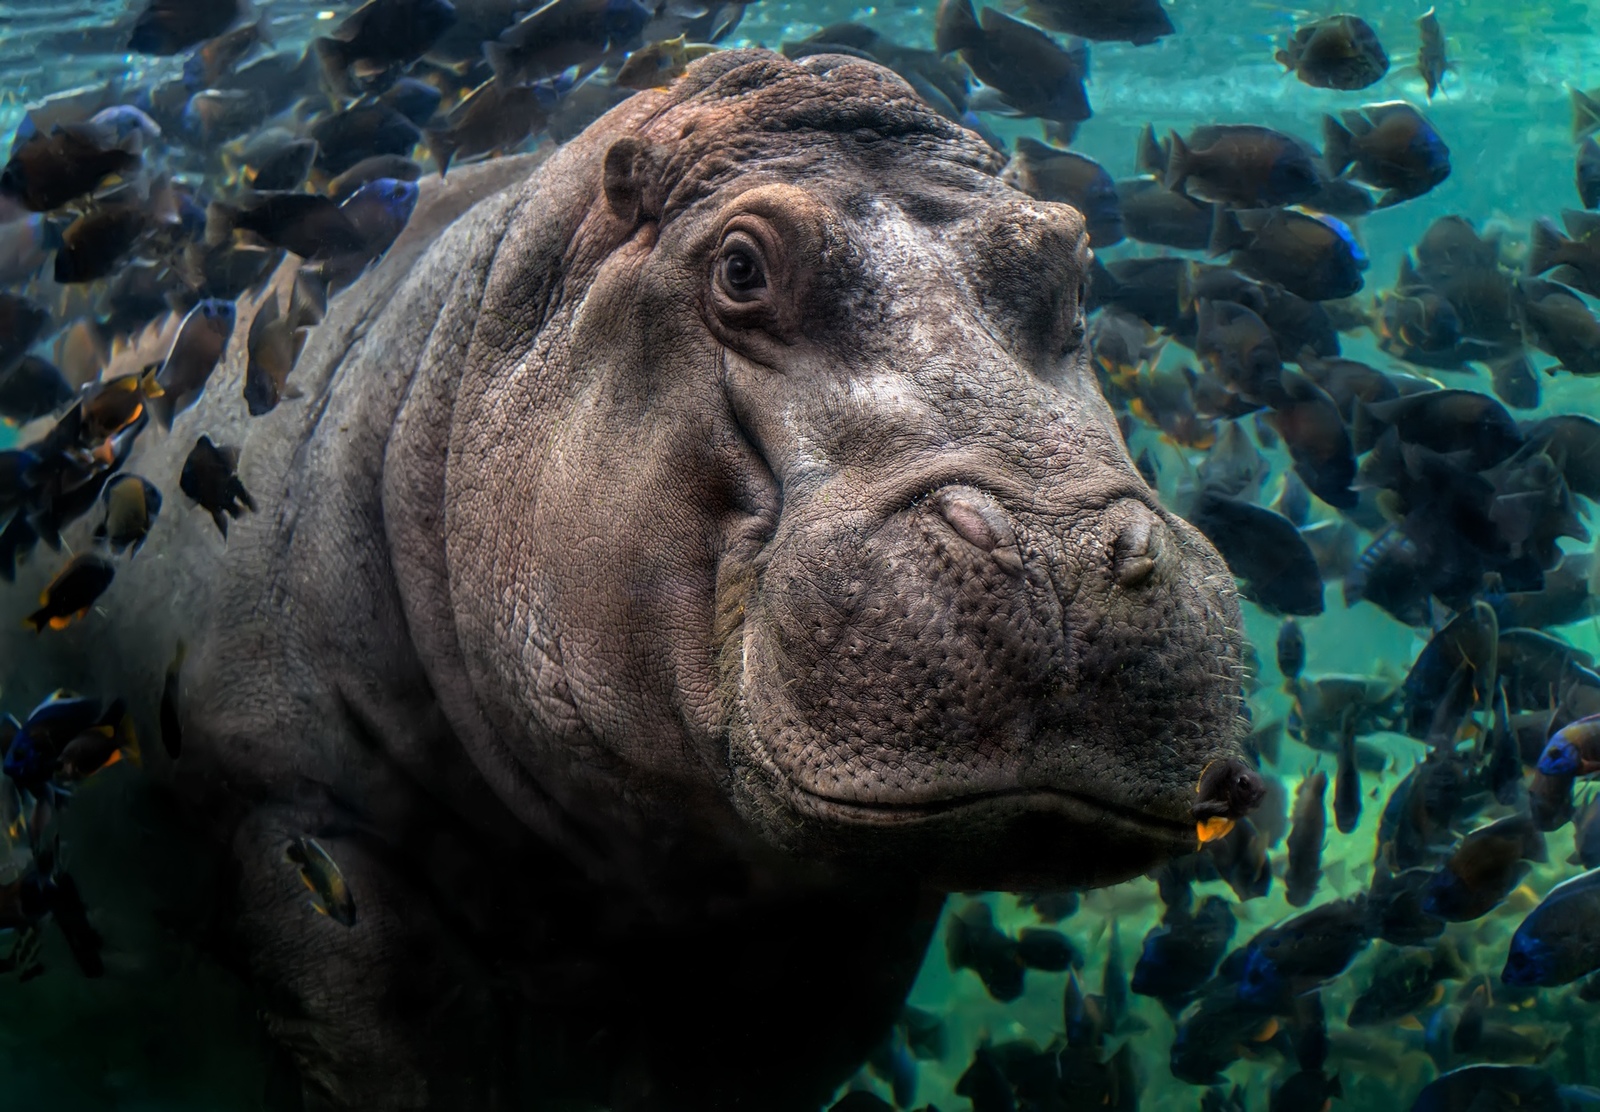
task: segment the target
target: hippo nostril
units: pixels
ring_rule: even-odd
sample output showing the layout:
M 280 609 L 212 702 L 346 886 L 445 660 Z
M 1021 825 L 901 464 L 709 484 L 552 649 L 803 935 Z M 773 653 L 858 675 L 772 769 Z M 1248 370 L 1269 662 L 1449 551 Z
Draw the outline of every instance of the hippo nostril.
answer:
M 1116 580 L 1123 588 L 1133 588 L 1147 581 L 1154 573 L 1160 548 L 1159 536 L 1150 517 L 1140 514 L 1119 533 L 1113 546 L 1112 561 Z
M 1021 554 L 1014 527 L 1005 513 L 991 498 L 975 488 L 959 486 L 941 488 L 934 496 L 933 503 L 959 537 L 975 547 L 990 554 L 1007 570 L 1018 573 L 1022 570 Z

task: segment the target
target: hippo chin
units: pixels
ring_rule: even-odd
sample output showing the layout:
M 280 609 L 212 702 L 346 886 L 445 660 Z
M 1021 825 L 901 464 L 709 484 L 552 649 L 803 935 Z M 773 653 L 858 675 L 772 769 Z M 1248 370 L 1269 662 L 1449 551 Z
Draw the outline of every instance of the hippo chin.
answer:
M 1133 466 L 1085 362 L 1083 293 L 1088 253 L 1080 214 L 1010 190 L 989 147 L 925 108 L 891 72 L 856 59 L 729 51 L 699 61 L 671 89 L 635 95 L 547 159 L 500 159 L 428 184 L 410 227 L 381 264 L 337 300 L 294 372 L 304 396 L 252 420 L 238 396 L 253 303 L 243 303 L 228 360 L 169 434 L 148 430 L 127 467 L 175 494 L 181 461 L 200 433 L 242 448 L 241 478 L 260 506 L 221 540 L 209 517 L 174 498 L 159 530 L 85 623 L 49 637 L 41 687 L 88 663 L 83 689 L 154 699 L 176 643 L 187 646 L 177 691 L 184 752 L 157 765 L 227 846 L 231 951 L 260 990 L 267 1027 L 291 1053 L 308 1108 L 814 1108 L 873 1047 L 908 991 L 947 889 L 1108 884 L 1196 846 L 1196 816 L 1232 817 L 1230 801 L 1196 810 L 1207 766 L 1240 766 L 1240 625 L 1231 576 L 1205 540 L 1160 506 Z M 314 913 L 284 846 L 314 836 L 346 875 L 357 911 L 353 927 Z

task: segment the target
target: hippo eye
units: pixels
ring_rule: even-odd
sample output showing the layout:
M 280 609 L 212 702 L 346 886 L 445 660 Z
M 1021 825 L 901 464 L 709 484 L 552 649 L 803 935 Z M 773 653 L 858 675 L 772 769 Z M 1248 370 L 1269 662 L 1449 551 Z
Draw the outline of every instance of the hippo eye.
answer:
M 766 278 L 764 268 L 752 249 L 735 241 L 726 247 L 720 259 L 718 269 L 718 281 L 725 293 L 735 300 L 746 300 L 766 286 Z

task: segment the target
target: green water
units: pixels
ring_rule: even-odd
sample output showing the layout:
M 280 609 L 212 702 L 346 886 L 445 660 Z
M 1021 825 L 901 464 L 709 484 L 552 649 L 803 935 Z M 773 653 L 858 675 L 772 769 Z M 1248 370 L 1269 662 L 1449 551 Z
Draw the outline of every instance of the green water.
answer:
M 1314 89 L 1284 75 L 1272 52 L 1297 22 L 1320 14 L 1263 3 L 1175 0 L 1167 6 L 1178 32 L 1154 45 L 1094 44 L 1088 93 L 1095 112 L 1073 143 L 1119 178 L 1134 174 L 1135 137 L 1147 122 L 1161 134 L 1213 122 L 1264 124 L 1316 140 L 1323 113 L 1400 98 L 1421 106 L 1451 148 L 1452 175 L 1426 195 L 1355 223 L 1371 263 L 1362 299 L 1390 286 L 1402 257 L 1434 218 L 1455 213 L 1501 231 L 1512 255 L 1525 243 L 1531 221 L 1576 206 L 1568 87 L 1600 86 L 1600 3 L 1440 2 L 1452 67 L 1431 103 L 1413 67 L 1421 5 L 1362 0 L 1343 7 L 1371 21 L 1393 60 L 1388 76 L 1360 93 Z M 259 1107 L 269 1055 L 249 1001 L 232 979 L 184 950 L 133 910 L 98 924 L 109 940 L 107 981 L 76 979 L 59 938 L 45 938 L 49 975 L 25 984 L 0 978 L 0 1109 L 227 1109 Z M 8 135 L 28 102 L 123 75 L 131 85 L 175 73 L 178 63 L 98 51 L 88 30 L 125 17 L 120 3 L 61 4 L 0 0 L 0 135 Z M 914 1106 L 968 1107 L 953 1090 L 978 1045 L 1026 1038 L 1044 1047 L 1060 1035 L 1064 975 L 1029 971 L 1022 999 L 998 1004 L 973 972 L 948 969 L 941 931 L 928 954 L 909 1003 L 945 1019 L 948 1052 L 918 1065 Z M 1390 1024 L 1352 1034 L 1342 1020 L 1385 946 L 1376 944 L 1323 990 L 1334 1044 L 1327 1068 L 1344 1078 L 1344 1108 L 1401 1109 L 1439 1072 L 1416 1029 Z M 1368 604 L 1346 609 L 1331 582 L 1326 613 L 1301 620 L 1308 644 L 1307 673 L 1363 673 L 1401 681 L 1426 639 Z M 90 896 L 160 835 L 118 819 L 133 794 L 125 769 L 85 788 L 64 821 L 75 874 Z M 933 7 L 763 1 L 725 44 L 780 45 L 837 20 L 861 20 L 904 45 L 932 46 Z M 1128 968 L 1163 911 L 1153 882 L 1144 879 L 1084 895 L 1081 909 L 1059 926 L 1088 958 L 1079 980 L 1098 990 L 1114 922 Z M 1424 748 L 1405 737 L 1370 737 L 1392 757 L 1382 776 L 1368 776 L 1361 824 L 1349 835 L 1329 829 L 1317 902 L 1366 890 L 1381 805 Z M 1498 1019 L 1541 1031 L 1556 1047 L 1542 1063 L 1564 1082 L 1600 1084 L 1600 1022 L 1569 988 L 1546 990 L 1539 1006 Z M 1506 904 L 1482 919 L 1449 929 L 1472 969 L 1497 976 L 1511 932 L 1539 896 L 1574 872 L 1570 824 L 1549 836 L 1549 857 Z M 1155 1001 L 1134 996 L 1133 1010 L 1144 1029 L 1130 1032 L 1144 1110 L 1193 1110 L 1202 1090 L 1172 1079 L 1166 1067 L 1173 1023 Z M 1279 620 L 1246 603 L 1245 628 L 1261 659 L 1261 687 L 1251 702 L 1258 722 L 1285 716 L 1289 706 L 1272 661 Z M 1542 406 L 1517 417 L 1600 412 L 1600 386 L 1565 373 L 1544 377 Z M 1271 1086 L 1293 1068 L 1275 1053 L 1231 1066 L 1229 1082 L 1244 1085 L 1251 1111 L 1266 1108 Z M 1140 427 L 1130 446 L 1150 449 L 1162 463 L 1162 493 L 1169 498 L 1203 453 L 1177 449 Z M 268 4 L 281 49 L 327 28 L 318 5 Z M 1293 913 L 1277 881 L 1268 897 L 1237 904 L 1236 944 Z M 1287 740 L 1273 773 L 1292 789 L 1313 766 L 1332 771 L 1332 761 Z M 1344 355 L 1387 369 L 1403 369 L 1365 333 L 1343 336 Z M 1001 927 L 1014 931 L 1038 921 L 1010 895 L 986 894 Z M 1600 621 L 1589 619 L 1553 631 L 1578 648 L 1600 654 Z M 1037 120 L 988 120 L 1003 137 L 1039 134 Z M 1106 260 L 1162 251 L 1128 241 L 1102 252 Z M 1282 449 L 1271 451 L 1267 501 L 1288 464 Z M 1438 376 L 1448 385 L 1490 388 L 1479 374 Z M 854 1085 L 888 1096 L 884 1081 L 863 1072 Z M 1181 365 L 1189 355 L 1169 344 L 1163 366 Z M 1198 887 L 1197 896 L 1229 890 L 1215 882 Z M 1564 540 L 1570 552 L 1594 547 Z

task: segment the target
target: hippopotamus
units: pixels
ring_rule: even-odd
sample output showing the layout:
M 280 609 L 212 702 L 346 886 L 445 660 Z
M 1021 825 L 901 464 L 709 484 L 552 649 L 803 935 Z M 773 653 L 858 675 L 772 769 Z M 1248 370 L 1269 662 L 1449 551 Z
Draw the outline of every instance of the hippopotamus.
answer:
M 631 96 L 554 153 L 496 159 L 427 182 L 410 225 L 384 258 L 333 301 L 292 373 L 298 396 L 251 418 L 240 396 L 254 297 L 244 299 L 226 356 L 194 406 L 141 434 L 126 467 L 168 492 L 156 529 L 85 619 L 27 641 L 33 683 L 126 697 L 147 725 L 166 690 L 177 758 L 146 740 L 146 775 L 167 781 L 227 864 L 215 883 L 230 952 L 258 992 L 261 1020 L 297 1068 L 297 1106 L 320 1109 L 679 1108 L 817 1109 L 873 1049 L 898 1014 L 950 890 L 1093 886 L 1128 878 L 1197 846 L 1197 818 L 1231 818 L 1244 806 L 1240 619 L 1232 576 L 1205 539 L 1162 505 L 1134 466 L 1084 351 L 1087 238 L 1079 212 L 1010 189 L 993 148 L 927 107 L 894 73 L 858 58 L 729 50 L 697 61 L 672 86 Z M 178 488 L 182 463 L 200 435 L 240 450 L 239 477 L 257 505 L 224 535 Z M 353 921 L 318 913 L 286 846 L 305 837 L 323 847 L 349 886 Z M 37 556 L 7 600 L 19 616 L 53 564 Z

